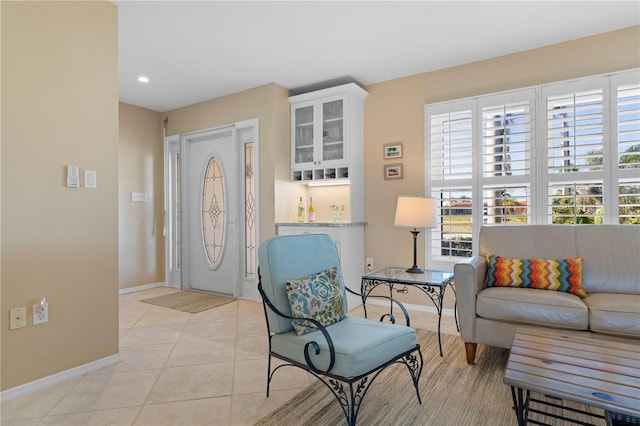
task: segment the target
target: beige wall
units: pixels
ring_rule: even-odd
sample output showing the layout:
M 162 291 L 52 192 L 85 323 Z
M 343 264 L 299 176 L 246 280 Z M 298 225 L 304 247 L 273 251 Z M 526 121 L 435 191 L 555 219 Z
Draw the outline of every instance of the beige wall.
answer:
M 117 8 L 110 2 L 3 2 L 1 6 L 2 58 L 2 129 L 1 176 L 2 210 L 1 305 L 0 326 L 2 349 L 1 389 L 5 390 L 49 375 L 116 354 L 118 350 L 118 250 L 117 193 L 118 103 L 117 64 Z M 97 172 L 97 189 L 65 188 L 65 167 L 68 163 Z M 43 295 L 49 302 L 49 323 L 32 326 L 32 305 Z M 28 306 L 27 327 L 9 331 L 9 308 Z
M 289 104 L 286 89 L 276 84 L 269 84 L 260 87 L 163 113 L 163 117 L 168 117 L 167 135 L 175 135 L 255 118 L 259 118 L 259 212 L 260 218 L 259 223 L 260 241 L 275 234 L 275 203 L 276 197 L 275 180 L 289 180 Z
M 376 267 L 408 264 L 412 259 L 412 237 L 406 228 L 393 227 L 397 195 L 416 195 L 424 193 L 424 105 L 428 103 L 500 91 L 583 76 L 640 67 L 640 26 L 627 29 L 442 70 L 389 81 L 368 86 L 369 93 L 365 105 L 365 206 L 367 226 L 365 233 L 365 255 L 374 258 Z M 404 145 L 404 180 L 383 180 L 383 143 L 401 141 Z M 424 295 L 410 295 L 406 300 L 412 303 L 431 305 Z M 419 265 L 424 263 L 424 232 L 419 237 Z M 453 308 L 453 297 L 448 297 L 445 307 Z
M 276 201 L 298 192 L 289 182 L 289 106 L 286 89 L 276 83 L 160 114 L 121 103 L 120 145 L 118 139 L 117 62 L 117 9 L 110 2 L 1 2 L 2 35 L 2 131 L 0 176 L 2 188 L 0 277 L 2 302 L 1 328 L 2 391 L 118 352 L 118 281 L 121 288 L 161 281 L 163 242 L 161 236 L 162 144 L 155 145 L 164 116 L 169 118 L 167 136 L 254 118 L 260 119 L 260 240 L 274 234 Z M 509 89 L 517 87 L 640 66 L 640 26 L 585 39 L 369 86 L 365 110 L 366 256 L 375 257 L 376 267 L 406 264 L 411 258 L 411 236 L 406 230 L 392 226 L 396 197 L 400 194 L 421 194 L 424 190 L 424 103 Z M 50 322 L 17 330 L 8 330 L 8 309 L 32 304 L 43 295 L 50 303 Z M 396 182 L 382 179 L 382 144 L 394 141 L 403 141 L 405 178 Z M 99 172 L 97 190 L 64 188 L 64 165 L 73 164 Z M 154 204 L 128 202 L 131 192 L 152 192 Z M 426 303 L 423 295 L 409 298 L 411 303 Z M 122 242 L 118 248 L 118 212 Z M 118 275 L 118 251 L 123 264 Z M 420 260 L 424 257 L 421 237 Z
M 164 281 L 163 192 L 163 160 L 164 156 L 160 113 L 120 102 L 119 107 L 119 131 L 118 196 L 119 244 L 119 288 L 122 289 Z M 144 202 L 131 202 L 131 192 L 144 193 L 150 198 Z

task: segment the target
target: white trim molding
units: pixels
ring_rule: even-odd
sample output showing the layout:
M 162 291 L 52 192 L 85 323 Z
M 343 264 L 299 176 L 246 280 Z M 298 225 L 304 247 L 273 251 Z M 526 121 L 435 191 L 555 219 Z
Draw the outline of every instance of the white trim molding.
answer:
M 166 287 L 171 288 L 173 287 L 166 286 L 165 282 L 158 282 L 156 283 L 152 283 L 144 285 L 134 287 L 119 289 L 119 295 L 123 295 L 126 294 L 154 288 L 161 287 Z
M 408 311 L 423 312 L 437 315 L 438 313 L 436 308 L 431 306 L 414 304 L 410 304 L 402 302 L 402 304 Z M 389 306 L 389 300 L 375 300 L 367 300 L 367 304 L 379 306 Z M 454 309 L 446 308 L 442 308 L 442 316 L 455 317 L 455 313 Z
M 82 365 L 45 377 L 35 380 L 31 382 L 8 389 L 4 391 L 0 392 L 0 404 L 14 399 L 23 396 L 43 390 L 52 386 L 63 382 L 86 374 L 108 366 L 116 364 L 122 361 L 120 354 L 116 354 Z

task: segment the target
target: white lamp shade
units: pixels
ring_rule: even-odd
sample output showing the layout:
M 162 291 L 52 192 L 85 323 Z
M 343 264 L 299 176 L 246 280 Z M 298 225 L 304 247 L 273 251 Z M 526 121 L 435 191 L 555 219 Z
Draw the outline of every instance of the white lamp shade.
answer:
M 398 196 L 394 226 L 402 226 L 416 228 L 431 228 L 437 226 L 436 219 L 435 199 L 423 197 L 410 197 Z

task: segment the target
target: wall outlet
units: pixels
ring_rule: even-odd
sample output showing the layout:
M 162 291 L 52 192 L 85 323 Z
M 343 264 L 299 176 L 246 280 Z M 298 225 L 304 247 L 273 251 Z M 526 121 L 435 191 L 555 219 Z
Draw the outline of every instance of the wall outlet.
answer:
M 373 258 L 369 257 L 367 257 L 365 261 L 365 264 L 368 271 L 372 271 L 374 269 L 374 265 Z
M 48 322 L 48 304 L 44 299 L 40 303 L 33 305 L 33 325 L 36 325 Z
M 10 310 L 10 329 L 16 329 L 26 327 L 26 307 L 20 307 L 18 308 L 14 308 Z

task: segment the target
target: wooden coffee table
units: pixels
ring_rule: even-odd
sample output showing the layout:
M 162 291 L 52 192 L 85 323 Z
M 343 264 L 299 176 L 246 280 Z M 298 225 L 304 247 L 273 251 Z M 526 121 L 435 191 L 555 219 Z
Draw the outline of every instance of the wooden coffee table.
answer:
M 626 343 L 595 339 L 585 336 L 577 337 L 561 331 L 545 331 L 523 328 L 517 328 L 503 381 L 511 387 L 518 424 L 522 426 L 527 424 L 531 391 L 604 409 L 607 424 L 611 425 L 613 416 L 620 415 L 640 417 L 640 344 Z M 554 414 L 550 416 L 569 421 L 573 420 Z M 582 412 L 590 417 L 594 414 Z

